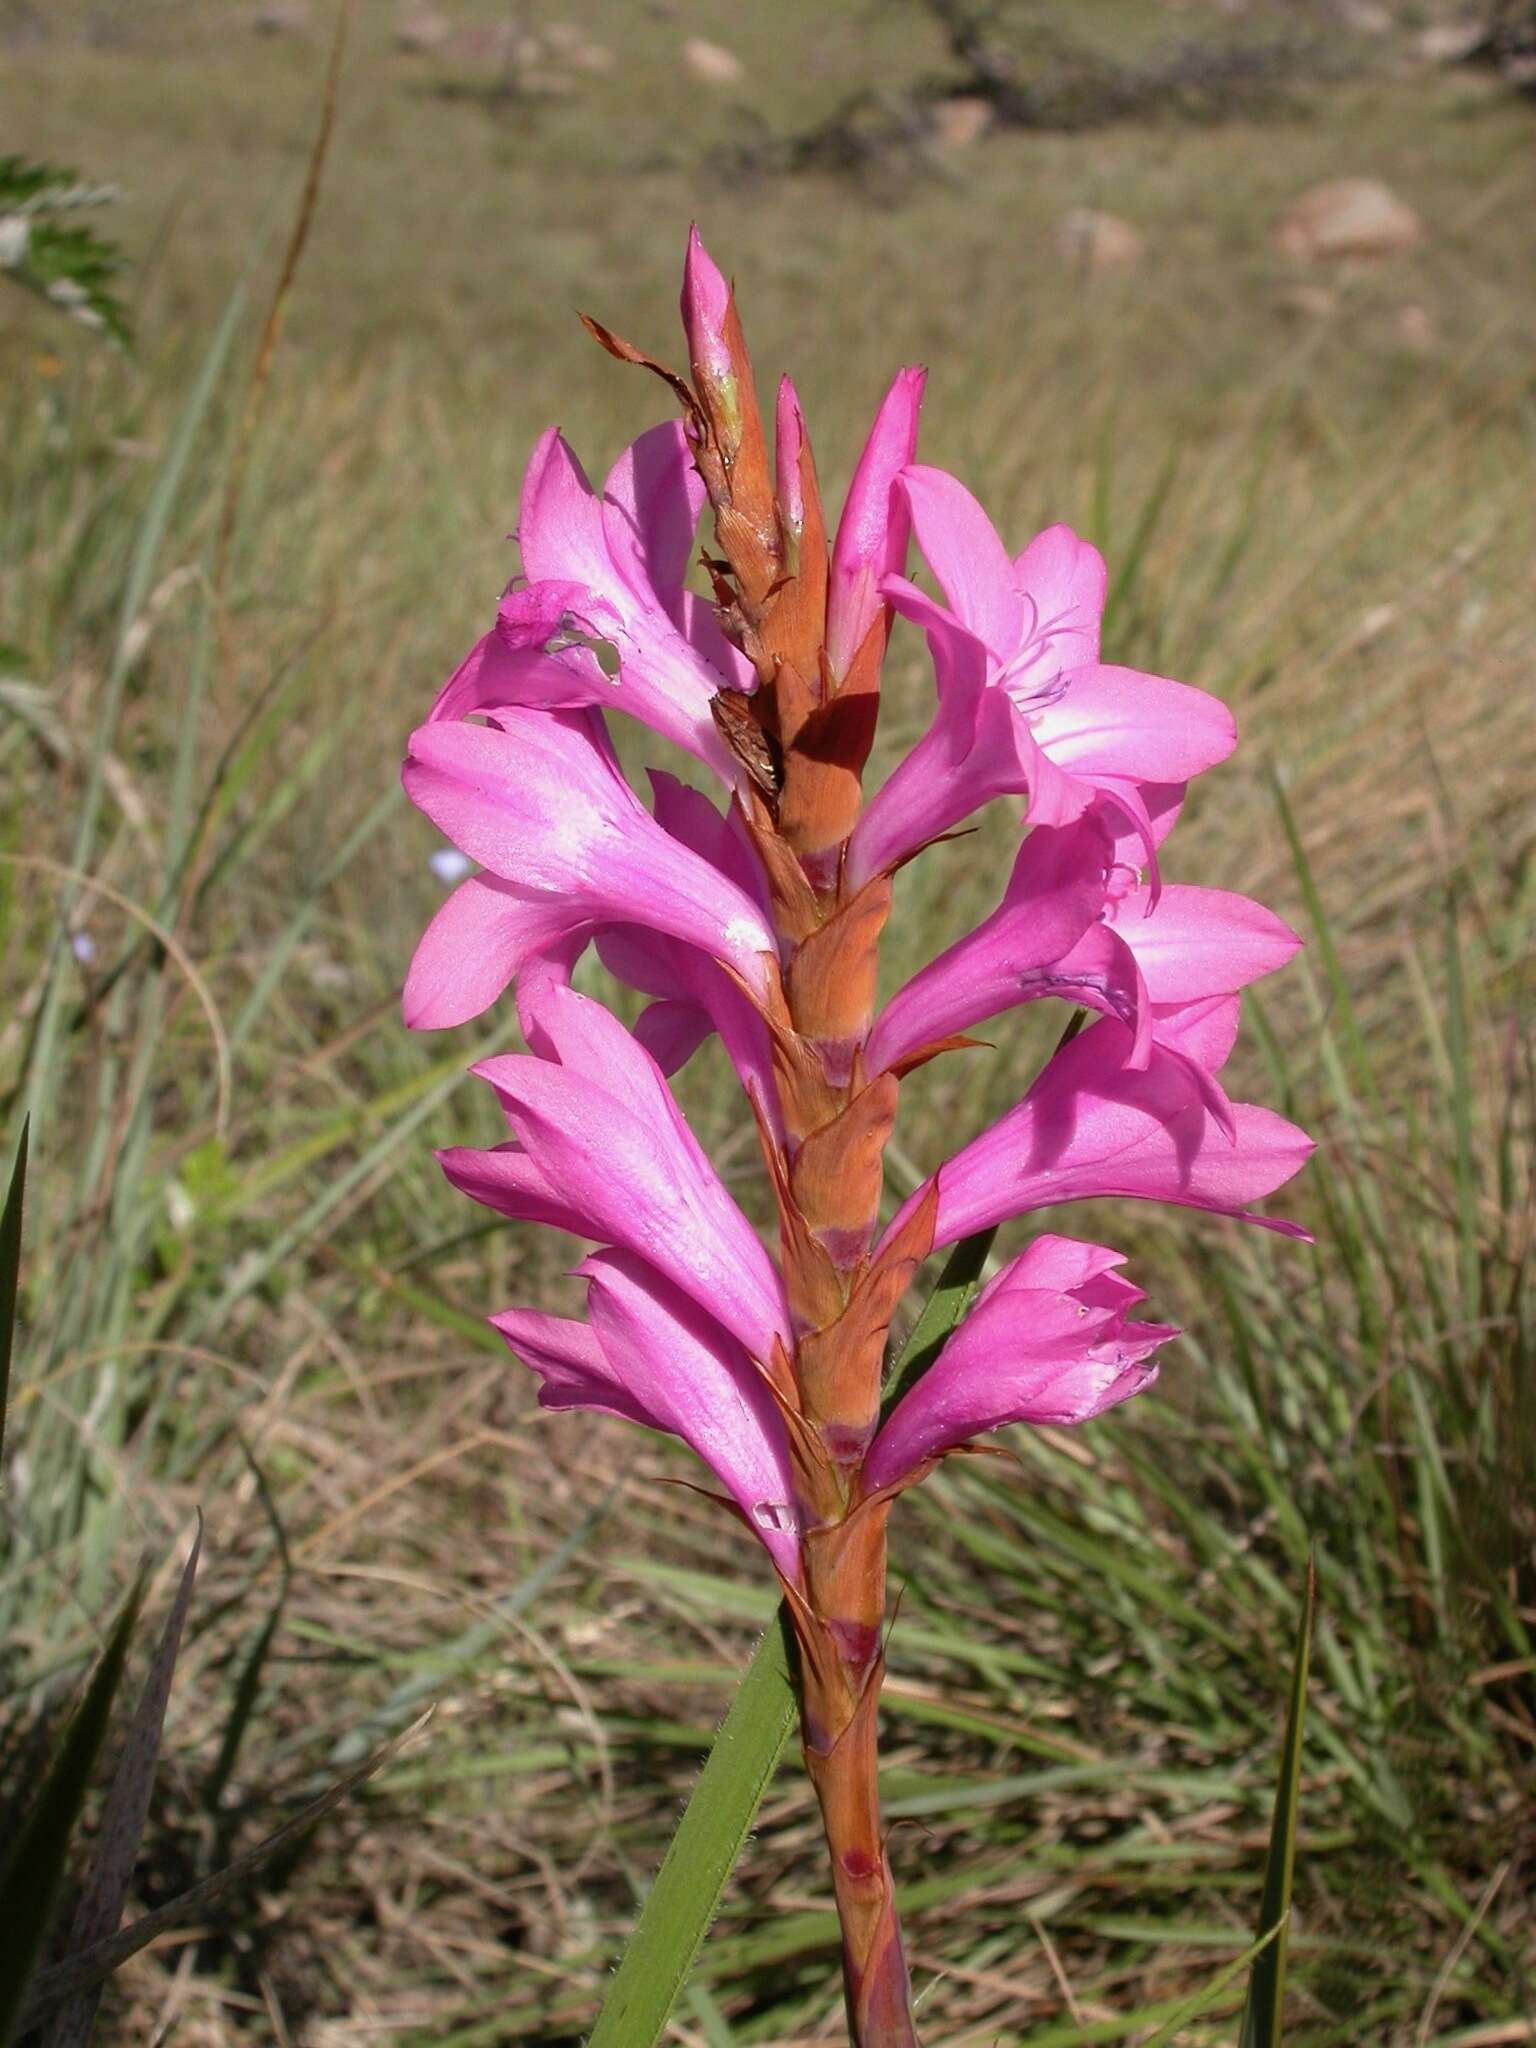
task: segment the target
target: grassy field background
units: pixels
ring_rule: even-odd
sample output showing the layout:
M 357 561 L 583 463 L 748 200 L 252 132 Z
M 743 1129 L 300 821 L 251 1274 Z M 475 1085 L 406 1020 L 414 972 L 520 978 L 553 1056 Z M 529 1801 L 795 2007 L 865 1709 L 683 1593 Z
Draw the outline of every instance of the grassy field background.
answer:
M 583 340 L 577 306 L 667 354 L 689 218 L 735 276 L 761 375 L 793 367 L 833 492 L 892 368 L 926 361 L 925 453 L 962 471 L 1010 534 L 1067 518 L 1110 554 L 1115 656 L 1216 689 L 1237 708 L 1245 744 L 1191 806 L 1170 870 L 1273 901 L 1312 939 L 1305 960 L 1252 1003 L 1240 1081 L 1320 1132 L 1320 1157 L 1299 1197 L 1317 1252 L 1123 1210 L 1096 1220 L 1188 1338 L 1152 1400 L 1080 1435 L 1018 1439 L 1023 1471 L 935 1480 L 898 1518 L 887 1790 L 925 2023 L 933 2048 L 1134 2041 L 1251 1938 L 1300 1581 L 1315 1544 L 1321 1605 L 1292 1969 L 1295 2043 L 1471 2048 L 1536 2039 L 1531 1066 L 1536 508 L 1536 163 L 1529 106 L 1377 36 L 1267 119 L 984 138 L 888 196 L 822 177 L 723 183 L 712 159 L 749 117 L 781 131 L 944 59 L 914 6 L 588 6 L 581 23 L 614 57 L 563 97 L 497 104 L 472 65 L 401 54 L 383 4 L 358 8 L 319 206 L 268 379 L 248 414 L 253 357 L 315 134 L 328 31 L 261 39 L 233 6 L 0 8 L 11 146 L 118 181 L 139 347 L 125 362 L 11 293 L 1 334 L 2 1085 L 35 1119 L 22 1352 L 4 1482 L 5 1713 L 35 1713 L 80 1666 L 140 1551 L 171 1561 L 201 1505 L 206 1561 L 137 1891 L 151 1905 L 242 1846 L 434 1699 L 436 1718 L 402 1761 L 195 1931 L 135 1962 L 116 1983 L 107 2038 L 203 2045 L 577 2043 L 771 1594 L 674 1477 L 685 1461 L 619 1427 L 547 1416 L 480 1316 L 515 1299 L 558 1304 L 566 1261 L 537 1235 L 489 1225 L 441 1185 L 429 1148 L 497 1136 L 464 1064 L 511 1026 L 412 1040 L 394 994 L 440 885 L 394 779 L 405 734 L 494 605 L 527 445 L 557 419 L 595 471 L 658 412 L 655 389 Z M 674 2030 L 680 2044 L 835 2041 L 835 1932 L 808 1790 L 786 1763 Z M 1366 267 L 1306 269 L 1276 252 L 1274 218 L 1315 180 L 1381 175 L 1425 220 L 1419 247 Z M 894 1195 L 1021 1090 L 1041 1047 L 1027 1021 L 986 1055 L 926 1072 L 893 1152 Z M 909 874 L 889 950 L 893 978 L 990 907 L 1007 866 L 1007 819 Z M 1055 17 L 1123 52 L 1175 35 L 1269 34 L 1282 14 L 1088 1 Z M 682 1083 L 695 1129 L 750 1204 L 754 1146 L 724 1073 L 703 1061 Z M 1091 277 L 1061 257 L 1053 230 L 1073 205 L 1112 207 L 1146 238 L 1139 263 Z M 899 641 L 881 742 L 890 757 L 924 720 L 919 650 Z M 706 88 L 679 61 L 689 34 L 730 42 L 744 80 Z M 1228 2044 L 1236 2022 L 1207 2015 L 1185 2038 Z

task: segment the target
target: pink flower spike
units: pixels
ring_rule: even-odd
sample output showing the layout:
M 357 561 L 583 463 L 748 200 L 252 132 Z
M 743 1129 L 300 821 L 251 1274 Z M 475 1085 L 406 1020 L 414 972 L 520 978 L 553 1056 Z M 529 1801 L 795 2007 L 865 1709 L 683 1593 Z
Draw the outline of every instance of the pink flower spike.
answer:
M 910 521 L 905 498 L 893 488 L 899 475 L 910 462 L 916 445 L 919 411 L 927 372 L 910 366 L 898 372 L 881 403 L 850 483 L 832 549 L 827 618 L 826 654 L 834 683 L 841 683 L 864 642 L 886 612 L 881 586 L 884 578 L 901 570 L 906 558 Z
M 1168 1326 L 1127 1322 L 1127 1313 L 1142 1292 L 1115 1274 L 1123 1255 L 1102 1247 L 1048 1235 L 1039 1237 L 988 1284 L 933 1366 L 900 1402 L 879 1433 L 863 1469 L 863 1484 L 871 1492 L 910 1481 L 942 1453 L 1004 1425 L 1069 1426 L 1088 1420 L 1149 1386 L 1158 1374 L 1150 1354 L 1179 1332 Z
M 1254 1214 L 1247 1207 L 1293 1178 L 1314 1149 L 1310 1138 L 1277 1114 L 1253 1104 L 1230 1104 L 1230 1133 L 1213 1112 L 1205 1079 L 1214 1074 L 1199 1056 L 1220 1054 L 1235 1022 L 1235 1004 L 1213 1005 L 1202 1028 L 1209 1042 L 1191 1028 L 1198 1051 L 1155 1043 L 1144 1072 L 1126 1065 L 1133 1041 L 1128 1027 L 1110 1018 L 1100 1021 L 1053 1055 L 1022 1101 L 939 1168 L 936 1248 L 984 1228 L 1062 1202 L 1103 1197 L 1141 1199 L 1232 1216 L 1300 1238 L 1308 1235 L 1296 1225 Z M 885 1235 L 888 1243 L 925 1191 L 920 1189 L 902 1208 Z
M 754 993 L 767 993 L 777 944 L 757 902 L 655 823 L 624 780 L 599 722 L 587 711 L 540 712 L 520 707 L 500 711 L 496 727 L 431 722 L 412 735 L 402 778 L 409 797 L 459 848 L 501 882 L 494 890 L 484 876 L 465 883 L 439 914 L 423 942 L 427 953 L 408 983 L 407 1019 L 425 1026 L 476 1015 L 494 981 L 564 933 L 612 922 L 635 923 L 685 941 L 731 968 Z M 494 963 L 460 944 L 456 965 L 454 939 L 473 926 L 494 954 Z
M 495 1088 L 520 1153 L 471 1154 L 479 1184 L 469 1188 L 470 1169 L 463 1153 L 444 1160 L 451 1179 L 505 1214 L 545 1220 L 552 1201 L 562 1206 L 565 1227 L 586 1238 L 635 1252 L 708 1310 L 760 1360 L 771 1358 L 775 1340 L 791 1341 L 782 1283 L 756 1233 L 732 1200 L 682 1117 L 652 1056 L 603 1006 L 564 987 L 549 986 L 537 1023 L 552 1057 L 512 1055 L 491 1058 L 472 1069 Z
M 764 1384 L 742 1348 L 693 1302 L 632 1253 L 610 1251 L 593 1254 L 576 1270 L 588 1280 L 587 1325 L 527 1310 L 513 1310 L 490 1319 L 512 1349 L 541 1379 L 540 1406 L 554 1411 L 575 1408 L 607 1413 L 681 1438 L 724 1486 L 785 1577 L 798 1578 L 798 1536 L 783 1423 Z

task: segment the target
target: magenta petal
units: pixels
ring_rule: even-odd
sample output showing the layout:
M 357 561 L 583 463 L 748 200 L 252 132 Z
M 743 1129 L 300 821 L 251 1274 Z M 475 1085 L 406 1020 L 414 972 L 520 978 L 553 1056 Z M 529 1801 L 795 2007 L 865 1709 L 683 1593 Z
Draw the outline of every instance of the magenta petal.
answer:
M 473 1070 L 494 1087 L 532 1172 L 578 1220 L 577 1234 L 636 1252 L 704 1306 L 759 1358 L 770 1358 L 775 1340 L 790 1341 L 782 1284 L 757 1235 L 726 1191 L 677 1108 L 654 1059 L 604 1007 L 567 989 L 549 990 L 541 1025 L 559 1060 L 516 1055 L 491 1058 Z
M 609 555 L 635 596 L 643 602 L 659 598 L 674 617 L 673 606 L 682 589 L 704 496 L 704 486 L 691 456 L 682 421 L 668 421 L 640 435 L 622 454 L 604 482 L 602 521 Z
M 517 538 L 525 574 L 532 583 L 547 579 L 585 584 L 599 590 L 611 573 L 600 505 L 574 453 L 557 430 L 551 427 L 539 437 L 524 474 L 519 509 Z
M 609 1414 L 642 1426 L 660 1429 L 667 1427 L 610 1362 L 593 1330 L 587 1324 L 528 1309 L 511 1309 L 488 1319 L 526 1366 L 540 1377 L 539 1406 L 551 1411 L 580 1410 Z
M 679 1070 L 713 1033 L 714 1028 L 708 1013 L 701 1005 L 683 998 L 663 997 L 649 1003 L 634 1025 L 634 1036 L 656 1062 L 662 1073 L 669 1076 Z
M 1124 668 L 1100 665 L 1063 676 L 1048 702 L 1043 695 L 1030 705 L 1037 741 L 1063 769 L 1083 776 L 1108 775 L 1161 784 L 1182 782 L 1227 758 L 1236 742 L 1235 724 L 1226 706 L 1205 691 Z
M 509 1142 L 487 1149 L 456 1147 L 438 1151 L 437 1160 L 450 1184 L 474 1200 L 515 1221 L 531 1222 L 578 1236 L 588 1235 L 585 1210 L 573 1201 L 565 1199 L 552 1188 L 543 1172 L 517 1143 Z
M 1126 1310 L 1140 1294 L 1110 1271 L 1123 1261 L 1113 1250 L 1044 1236 L 995 1276 L 933 1365 L 898 1405 L 875 1440 L 863 1471 L 864 1485 L 872 1491 L 903 1481 L 927 1460 L 1008 1423 L 1060 1426 L 1082 1423 L 1143 1389 L 1157 1376 L 1149 1356 L 1177 1332 L 1166 1326 L 1126 1322 Z
M 604 1413 L 681 1438 L 698 1455 L 733 1498 L 785 1577 L 799 1576 L 798 1537 L 782 1420 L 745 1354 L 721 1328 L 659 1275 L 627 1253 L 597 1253 L 577 1269 L 588 1278 L 588 1324 L 527 1310 L 510 1310 L 489 1319 L 515 1353 L 542 1381 L 538 1400 L 545 1409 Z
M 458 886 L 435 913 L 418 943 L 405 982 L 401 1010 L 407 1027 L 423 1030 L 442 1029 L 467 1022 L 484 1011 L 502 994 L 529 958 L 571 931 L 571 910 L 567 904 L 545 897 L 532 899 L 494 876 L 472 876 Z
M 759 905 L 766 919 L 771 916 L 770 900 L 764 871 L 734 808 L 723 814 L 706 794 L 664 771 L 651 769 L 646 772 L 652 788 L 654 815 L 658 823 L 675 839 L 705 859 Z
M 1049 970 L 1093 929 L 1102 907 L 1111 846 L 1106 826 L 1094 813 L 1072 827 L 1031 831 L 1021 846 L 1000 905 L 981 925 L 927 966 L 890 999 L 878 1017 L 865 1050 L 865 1065 L 871 1074 L 893 1066 L 924 1045 L 965 1030 L 1034 995 L 1051 993 Z
M 522 611 L 538 610 L 537 620 L 528 627 L 529 644 L 511 644 L 499 627 L 479 640 L 441 689 L 428 714 L 428 721 L 463 719 L 472 713 L 520 703 L 563 708 L 603 701 L 603 689 L 612 690 L 589 650 L 577 647 L 553 656 L 545 651 L 545 643 L 557 635 L 569 615 L 565 605 L 553 602 L 558 591 L 586 598 L 577 586 L 537 586 L 541 610 L 533 604 L 533 592 L 518 590 L 503 605 L 520 603 Z
M 1147 1067 L 1153 1035 L 1153 1010 L 1135 952 L 1116 932 L 1096 922 L 1069 952 L 1040 972 L 1021 991 L 1021 996 L 1050 995 L 1120 1021 L 1133 1032 L 1126 1064 L 1137 1069 Z
M 1018 648 L 1025 627 L 1025 610 L 1016 584 L 1013 564 L 981 505 L 958 480 L 936 467 L 912 464 L 902 475 L 900 487 L 910 506 L 914 536 L 956 619 L 985 644 L 998 662 L 1006 661 Z
M 1058 524 L 1039 533 L 1013 561 L 1013 577 L 1018 591 L 1032 613 L 1028 637 L 1042 640 L 1055 666 L 1066 672 L 1098 662 L 1101 618 L 1106 594 L 1106 566 L 1097 549 L 1077 536 L 1068 526 Z
M 827 616 L 827 657 L 834 681 L 841 681 L 857 652 L 883 613 L 882 580 L 903 568 L 911 520 L 904 495 L 894 486 L 914 451 L 926 372 L 911 366 L 898 372 L 882 401 L 857 464 L 842 511 L 831 553 Z
M 672 422 L 641 435 L 613 467 L 602 500 L 595 496 L 572 452 L 553 429 L 540 438 L 524 477 L 517 534 L 528 584 L 508 589 L 499 607 L 496 633 L 478 645 L 441 693 L 432 716 L 444 718 L 509 704 L 607 704 L 634 717 L 709 765 L 731 787 L 735 771 L 708 709 L 717 690 L 753 680 L 717 631 L 692 627 L 682 582 L 702 491 L 680 426 Z M 590 641 L 612 649 L 606 670 Z
M 1065 1201 L 1114 1196 L 1155 1201 L 1241 1217 L 1295 1235 L 1306 1235 L 1295 1226 L 1248 1214 L 1248 1204 L 1271 1193 L 1298 1172 L 1314 1148 L 1311 1139 L 1283 1118 L 1256 1105 L 1233 1104 L 1231 1135 L 1223 1131 L 1185 1057 L 1155 1043 L 1145 1072 L 1126 1066 L 1133 1039 L 1124 1025 L 1105 1018 L 1055 1054 L 1021 1102 L 948 1161 L 937 1174 L 939 1200 L 935 1244 L 940 1247 L 992 1224 Z M 893 1221 L 887 1241 L 921 1196 L 919 1190 Z
M 1218 1073 L 1225 1065 L 1235 1044 L 1240 1024 L 1241 1005 L 1236 994 L 1204 997 L 1190 1003 L 1154 1006 L 1154 1029 L 1159 1043 L 1193 1060 L 1210 1074 Z
M 1215 995 L 1233 993 L 1284 965 L 1302 944 L 1299 938 L 1278 916 L 1256 902 L 1233 892 L 1188 885 L 1166 884 L 1154 909 L 1146 887 L 1129 889 L 1113 906 L 1113 927 L 1135 954 L 1153 1003 L 1180 1004 Z
M 442 723 L 425 725 L 412 735 L 403 778 L 410 799 L 463 851 L 532 901 L 565 906 L 568 929 L 580 923 L 632 922 L 681 938 L 730 967 L 754 990 L 767 991 L 776 941 L 758 906 L 712 866 L 680 844 L 649 816 L 621 776 L 600 727 L 584 712 L 535 712 L 514 708 L 498 714 L 498 728 Z
M 611 1251 L 594 1254 L 578 1270 L 589 1278 L 589 1321 L 608 1362 L 629 1393 L 651 1412 L 655 1426 L 672 1431 L 691 1447 L 725 1487 L 786 1577 L 798 1577 L 798 1522 L 784 1425 L 767 1386 L 742 1348 L 708 1312 L 632 1254 Z

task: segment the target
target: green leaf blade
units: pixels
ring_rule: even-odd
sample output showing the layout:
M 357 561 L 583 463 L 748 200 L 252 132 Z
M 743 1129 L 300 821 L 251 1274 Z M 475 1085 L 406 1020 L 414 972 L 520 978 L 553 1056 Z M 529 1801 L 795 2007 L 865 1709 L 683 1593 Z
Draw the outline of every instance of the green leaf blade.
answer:
M 1315 1567 L 1309 1559 L 1295 1653 L 1257 1934 L 1264 1947 L 1255 1957 L 1240 2033 L 1240 2048 L 1281 2048 L 1288 1923 L 1293 1889 L 1306 1692 L 1316 1600 Z

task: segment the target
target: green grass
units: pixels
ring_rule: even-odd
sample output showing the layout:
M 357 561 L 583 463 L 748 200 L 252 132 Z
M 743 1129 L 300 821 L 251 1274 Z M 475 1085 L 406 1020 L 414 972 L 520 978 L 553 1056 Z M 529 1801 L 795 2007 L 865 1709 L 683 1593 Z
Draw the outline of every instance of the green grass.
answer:
M 704 161 L 745 97 L 777 122 L 938 58 L 910 10 L 773 10 L 725 30 L 703 6 L 591 16 L 619 63 L 565 99 L 496 116 L 390 48 L 387 12 L 361 9 L 323 199 L 239 487 L 225 589 L 211 580 L 251 356 L 316 119 L 323 40 L 260 42 L 209 11 L 157 0 L 116 47 L 61 3 L 45 41 L 10 52 L 15 145 L 123 184 L 140 354 L 121 364 L 18 299 L 2 340 L 0 1087 L 34 1118 L 20 1329 L 6 1441 L 1 1712 L 50 1708 L 100 1647 L 141 1550 L 164 1559 L 201 1503 L 208 1531 L 137 1902 L 152 1906 L 257 1840 L 434 1697 L 434 1724 L 392 1771 L 211 1913 L 179 1993 L 200 2040 L 562 2044 L 582 2037 L 772 1593 L 675 1477 L 686 1465 L 617 1428 L 546 1417 L 479 1316 L 510 1299 L 564 1300 L 558 1250 L 483 1221 L 442 1186 L 429 1147 L 495 1135 L 463 1065 L 495 1030 L 409 1039 L 393 995 L 436 890 L 427 831 L 392 792 L 402 737 L 489 611 L 528 441 L 559 418 L 595 469 L 655 413 L 656 395 L 580 340 L 576 305 L 665 350 L 683 231 L 693 213 L 736 274 L 762 372 L 793 364 L 834 489 L 890 368 L 927 359 L 926 452 L 962 468 L 1010 530 L 1067 517 L 1111 553 L 1116 655 L 1218 689 L 1238 710 L 1245 743 L 1180 824 L 1170 871 L 1260 894 L 1309 931 L 1306 959 L 1252 1003 L 1241 1084 L 1319 1130 L 1320 1158 L 1299 1198 L 1318 1251 L 1123 1209 L 1094 1218 L 1188 1338 L 1153 1397 L 1085 1433 L 1012 1439 L 1025 1469 L 937 1478 L 898 1516 L 887 1785 L 927 2038 L 938 2045 L 1144 2040 L 1253 1941 L 1304 1563 L 1315 1544 L 1319 1598 L 1287 1983 L 1298 2045 L 1519 2042 L 1536 2001 L 1529 1818 L 1536 1733 L 1531 1243 L 1532 583 L 1529 113 L 1450 75 L 1369 71 L 1260 128 L 1139 128 L 986 142 L 888 208 L 821 181 L 719 190 Z M 836 2039 L 835 1934 L 809 1796 L 793 1759 L 778 1773 L 674 2030 L 677 2042 Z M 1422 250 L 1346 276 L 1296 274 L 1267 239 L 1273 214 L 1309 181 L 1379 171 L 1425 214 Z M 1043 1048 L 1029 1019 L 911 1085 L 892 1181 L 1012 1100 Z M 1009 853 L 1002 818 L 906 875 L 887 970 L 893 979 L 992 903 Z M 1073 203 L 1113 205 L 1149 238 L 1142 266 L 1085 284 L 1059 262 L 1050 229 Z M 753 1146 L 723 1072 L 702 1061 L 685 1086 L 698 1132 L 750 1201 Z M 174 1943 L 134 1962 L 108 1995 L 120 2038 L 153 2037 L 184 1952 Z M 742 95 L 690 94 L 674 55 L 690 32 L 733 41 L 750 66 Z M 918 649 L 899 643 L 882 743 L 893 753 L 923 716 Z M 1180 2038 L 1233 2041 L 1241 1980 Z

